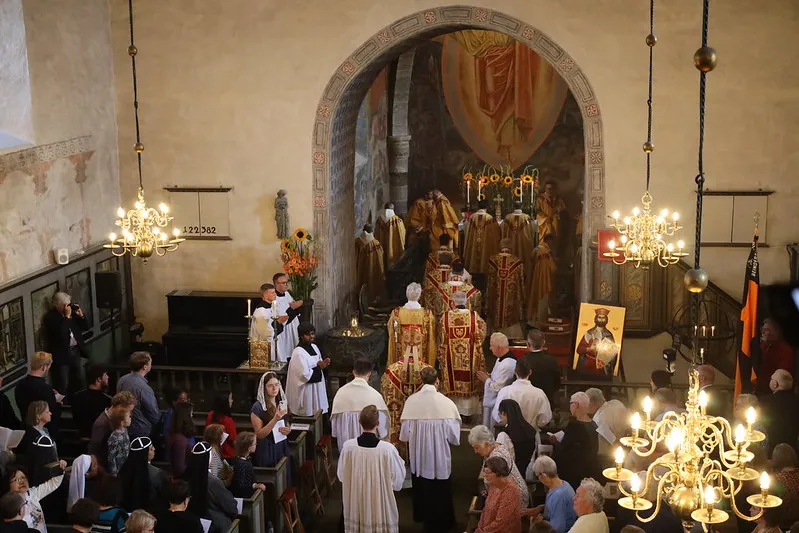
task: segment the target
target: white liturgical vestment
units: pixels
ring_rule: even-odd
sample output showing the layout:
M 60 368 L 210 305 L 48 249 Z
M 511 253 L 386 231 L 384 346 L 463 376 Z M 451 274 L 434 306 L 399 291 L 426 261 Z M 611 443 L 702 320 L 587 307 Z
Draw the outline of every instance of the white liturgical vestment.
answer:
M 358 438 L 348 440 L 344 445 L 338 462 L 337 475 L 342 484 L 342 492 L 345 533 L 399 533 L 399 514 L 393 491 L 401 491 L 406 472 L 404 463 L 394 445 L 384 441 L 378 441 L 376 435 L 365 434 Z M 369 447 L 358 444 L 360 440 L 368 441 Z
M 536 387 L 527 379 L 517 379 L 513 383 L 501 389 L 498 395 L 493 408 L 492 417 L 496 423 L 502 422 L 499 415 L 499 405 L 503 400 L 508 399 L 516 401 L 519 405 L 523 416 L 528 423 L 536 428 L 541 428 L 550 422 L 552 418 L 551 406 L 545 393 L 540 389 Z
M 281 362 L 286 362 L 291 355 L 299 343 L 298 326 L 300 320 L 298 316 L 283 324 L 283 331 L 277 335 L 277 360 Z M 295 300 L 287 290 L 282 296 L 278 295 L 276 300 L 277 302 L 277 316 L 286 316 L 291 304 Z
M 302 416 L 312 416 L 316 410 L 320 410 L 324 413 L 328 413 L 328 400 L 326 392 L 324 375 L 321 368 L 317 367 L 318 362 L 322 360 L 322 356 L 316 344 L 311 343 L 297 346 L 292 353 L 288 368 L 286 383 L 286 390 L 289 410 L 292 414 Z
M 432 480 L 447 480 L 451 474 L 451 456 L 450 445 L 460 445 L 461 418 L 458 409 L 453 401 L 437 391 L 434 385 L 423 385 L 419 391 L 407 398 L 401 418 L 400 440 L 408 443 L 411 472 L 416 476 Z
M 369 405 L 374 405 L 378 408 L 379 424 L 377 428 L 378 437 L 382 439 L 386 438 L 390 430 L 390 418 L 388 409 L 381 394 L 369 385 L 367 381 L 360 377 L 356 377 L 338 390 L 334 397 L 331 409 L 331 422 L 332 436 L 336 438 L 339 451 L 341 451 L 346 441 L 357 437 L 363 432 L 359 421 L 361 409 Z
M 483 424 L 489 427 L 493 426 L 490 419 L 493 408 L 500 390 L 507 385 L 513 380 L 516 364 L 516 358 L 509 352 L 507 354 L 499 358 L 494 365 L 490 376 L 486 381 L 484 385 L 483 410 Z

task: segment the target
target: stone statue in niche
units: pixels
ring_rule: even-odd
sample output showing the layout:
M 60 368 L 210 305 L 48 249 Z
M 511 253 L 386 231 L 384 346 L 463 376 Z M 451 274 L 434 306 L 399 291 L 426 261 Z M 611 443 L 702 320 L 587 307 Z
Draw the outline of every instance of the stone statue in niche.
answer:
M 291 234 L 290 227 L 288 209 L 288 201 L 285 190 L 282 189 L 277 192 L 277 196 L 274 203 L 275 211 L 275 217 L 277 232 L 277 238 L 282 240 L 289 238 Z

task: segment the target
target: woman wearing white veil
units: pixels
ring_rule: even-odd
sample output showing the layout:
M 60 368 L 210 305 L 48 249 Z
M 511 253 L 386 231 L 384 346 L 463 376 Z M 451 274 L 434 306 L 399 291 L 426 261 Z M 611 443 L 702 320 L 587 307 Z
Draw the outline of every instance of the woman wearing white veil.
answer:
M 273 467 L 284 457 L 289 457 L 289 450 L 288 441 L 285 437 L 290 433 L 290 427 L 284 419 L 287 413 L 286 396 L 276 372 L 265 372 L 259 382 L 257 393 L 257 400 L 252 406 L 250 416 L 252 427 L 257 439 L 256 450 L 253 456 L 253 465 L 263 467 Z M 289 467 L 288 471 L 289 485 L 291 484 L 291 472 Z M 277 435 L 279 442 L 275 442 Z

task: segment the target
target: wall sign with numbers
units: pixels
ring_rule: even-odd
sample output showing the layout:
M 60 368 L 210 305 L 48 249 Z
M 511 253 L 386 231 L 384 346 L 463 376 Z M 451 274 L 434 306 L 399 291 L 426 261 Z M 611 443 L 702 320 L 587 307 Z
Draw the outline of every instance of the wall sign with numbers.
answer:
M 231 240 L 229 228 L 229 200 L 228 193 L 233 188 L 219 187 L 198 188 L 182 187 L 165 187 L 164 189 L 169 192 L 171 213 L 174 217 L 173 226 L 179 229 L 185 239 L 204 240 Z

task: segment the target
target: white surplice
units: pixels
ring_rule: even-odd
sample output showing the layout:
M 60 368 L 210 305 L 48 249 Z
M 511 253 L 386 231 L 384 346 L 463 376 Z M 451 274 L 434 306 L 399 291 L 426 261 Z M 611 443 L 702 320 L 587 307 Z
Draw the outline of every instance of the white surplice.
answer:
M 328 410 L 328 401 L 323 373 L 320 382 L 308 383 L 313 374 L 318 362 L 322 360 L 322 356 L 316 344 L 311 343 L 310 347 L 315 355 L 310 354 L 303 345 L 297 346 L 291 355 L 291 359 L 289 363 L 286 381 L 286 388 L 289 411 L 294 415 L 305 416 L 312 416 L 317 409 L 326 414 Z
M 345 533 L 399 533 L 399 515 L 393 491 L 401 491 L 406 472 L 404 463 L 394 445 L 380 440 L 376 447 L 360 447 L 357 438 L 346 441 L 338 461 L 337 476 L 342 485 L 343 508 L 345 527 Z
M 283 329 L 277 337 L 277 360 L 281 362 L 286 362 L 293 352 L 299 343 L 298 326 L 300 320 L 298 316 L 283 325 Z M 277 316 L 286 316 L 291 303 L 295 301 L 287 290 L 282 296 L 277 295 Z
M 597 432 L 600 437 L 598 441 L 600 455 L 606 455 L 610 453 L 612 445 L 619 439 L 626 435 L 629 425 L 628 411 L 626 407 L 623 403 L 616 399 L 612 399 L 605 402 L 594 414 L 593 419 L 597 426 Z
M 363 378 L 355 377 L 354 379 L 342 387 L 336 392 L 330 412 L 332 435 L 337 441 L 339 452 L 346 441 L 357 437 L 363 432 L 359 419 L 361 410 L 368 405 L 374 405 L 378 408 L 379 424 L 377 429 L 379 438 L 384 439 L 389 434 L 390 426 L 390 418 L 388 410 L 382 395 L 368 384 Z
M 400 440 L 408 443 L 411 472 L 417 476 L 432 480 L 436 479 L 443 480 L 449 479 L 451 472 L 451 456 L 450 445 L 459 445 L 460 441 L 461 419 L 457 407 L 453 401 L 437 391 L 434 385 L 423 385 L 419 391 L 407 398 L 401 418 Z
M 495 422 L 500 423 L 501 421 L 499 414 L 499 404 L 505 399 L 515 400 L 519 405 L 524 418 L 532 427 L 541 428 L 550 422 L 552 418 L 551 406 L 546 395 L 541 389 L 536 387 L 527 379 L 517 379 L 511 384 L 502 388 L 498 394 L 493 408 L 492 417 Z
M 490 427 L 494 425 L 491 422 L 491 414 L 499 392 L 503 387 L 507 385 L 513 380 L 516 364 L 516 359 L 509 351 L 508 354 L 498 359 L 495 363 L 490 376 L 486 381 L 484 385 L 483 410 L 483 425 Z

